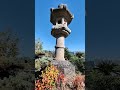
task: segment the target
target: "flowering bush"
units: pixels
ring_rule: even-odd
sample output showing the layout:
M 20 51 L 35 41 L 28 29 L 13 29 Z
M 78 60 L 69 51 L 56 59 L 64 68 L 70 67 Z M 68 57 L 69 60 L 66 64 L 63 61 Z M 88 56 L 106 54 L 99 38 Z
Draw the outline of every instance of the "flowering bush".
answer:
M 40 80 L 36 80 L 35 83 L 35 90 L 52 90 L 54 88 L 59 87 L 57 88 L 61 87 L 61 86 L 64 81 L 64 74 L 60 72 L 59 71 L 54 65 L 50 64 L 46 67 L 45 71 L 42 71 L 42 75 L 39 77 L 43 78 Z
M 42 71 L 42 75 L 40 77 L 41 79 L 35 81 L 35 90 L 57 90 L 55 89 L 60 90 L 66 90 L 67 87 L 68 89 L 67 84 L 68 79 L 64 76 L 65 75 L 56 68 L 58 67 L 53 66 L 55 65 L 50 64 L 44 69 L 46 70 Z M 71 81 L 73 85 L 73 90 L 83 90 L 85 86 L 84 83 L 85 80 L 84 75 L 78 75 L 80 74 L 76 75 L 73 81 Z
M 56 87 L 58 90 L 64 90 L 66 82 L 65 81 L 66 78 L 65 77 L 63 73 L 61 72 L 60 72 L 57 78 Z
M 83 75 L 78 75 L 80 74 L 76 75 L 75 79 L 73 81 L 73 85 L 75 89 L 79 90 L 83 90 L 85 86 L 84 82 L 85 80 L 85 76 Z

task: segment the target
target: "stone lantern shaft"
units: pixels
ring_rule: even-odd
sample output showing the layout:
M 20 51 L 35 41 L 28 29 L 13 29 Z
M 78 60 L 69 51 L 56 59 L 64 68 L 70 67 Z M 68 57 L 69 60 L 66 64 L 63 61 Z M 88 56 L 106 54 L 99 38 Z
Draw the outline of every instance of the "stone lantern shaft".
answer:
M 60 5 L 59 5 L 57 9 L 53 9 L 52 7 L 51 12 L 51 16 L 50 20 L 53 25 L 51 33 L 52 36 L 56 38 L 55 54 L 55 60 L 65 60 L 64 55 L 64 49 L 65 47 L 64 42 L 65 38 L 69 35 L 71 31 L 68 27 L 68 26 L 72 20 L 73 18 L 73 16 L 69 11 L 66 6 L 67 5 L 62 4 Z
M 64 50 L 65 46 L 64 45 L 64 36 L 59 36 L 61 37 L 56 38 L 56 42 L 55 51 L 55 59 L 58 60 L 65 60 L 64 55 Z

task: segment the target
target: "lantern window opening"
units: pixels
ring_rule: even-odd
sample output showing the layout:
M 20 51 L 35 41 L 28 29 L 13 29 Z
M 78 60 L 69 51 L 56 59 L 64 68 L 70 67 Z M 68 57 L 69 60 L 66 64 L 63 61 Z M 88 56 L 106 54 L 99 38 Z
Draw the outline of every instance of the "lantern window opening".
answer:
M 62 19 L 58 20 L 58 24 L 62 24 L 62 20 L 60 20 Z

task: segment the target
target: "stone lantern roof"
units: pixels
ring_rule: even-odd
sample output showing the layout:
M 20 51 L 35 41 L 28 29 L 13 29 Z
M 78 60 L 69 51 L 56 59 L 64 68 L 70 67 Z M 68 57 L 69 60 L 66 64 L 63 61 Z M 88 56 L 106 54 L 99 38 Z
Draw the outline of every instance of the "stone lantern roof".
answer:
M 65 18 L 66 22 L 67 20 L 68 26 L 70 24 L 74 16 L 72 15 L 65 4 L 61 4 L 57 6 L 59 7 L 55 9 L 53 8 L 51 8 L 51 12 L 50 21 L 54 26 L 56 23 L 56 19 L 58 18 L 62 18 L 60 17 Z

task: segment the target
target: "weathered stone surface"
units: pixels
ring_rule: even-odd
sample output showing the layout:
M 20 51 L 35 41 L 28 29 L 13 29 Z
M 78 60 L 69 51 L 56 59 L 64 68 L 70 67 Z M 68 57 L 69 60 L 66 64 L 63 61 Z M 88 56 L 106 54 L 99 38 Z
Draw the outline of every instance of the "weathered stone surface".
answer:
M 75 66 L 72 65 L 71 62 L 64 60 L 65 61 L 61 60 L 59 61 L 55 60 L 52 60 L 51 63 L 56 66 L 63 72 L 65 76 L 73 77 L 75 74 Z
M 63 25 L 64 24 L 59 24 L 61 25 L 54 25 L 52 28 L 51 35 L 55 37 L 56 38 L 60 35 L 64 36 L 66 38 L 71 32 L 71 31 L 68 27 Z
M 64 73 L 65 77 L 67 80 L 66 84 L 70 86 L 71 87 L 73 87 L 73 83 L 72 83 L 76 74 L 75 73 L 75 66 L 72 65 L 71 62 L 64 60 L 58 60 L 60 61 L 56 60 L 52 60 L 51 63 L 56 66 L 57 66 L 57 67 L 60 71 Z M 72 90 L 68 88 L 69 89 L 64 89 L 67 90 Z
M 58 18 L 62 16 L 63 17 L 67 20 L 67 21 L 69 25 L 74 17 L 68 9 L 66 5 L 64 4 L 62 4 L 57 7 L 59 8 L 53 9 L 55 8 L 51 8 L 50 12 L 51 10 L 51 13 L 50 20 L 53 25 L 57 24 L 56 23 L 56 18 Z

